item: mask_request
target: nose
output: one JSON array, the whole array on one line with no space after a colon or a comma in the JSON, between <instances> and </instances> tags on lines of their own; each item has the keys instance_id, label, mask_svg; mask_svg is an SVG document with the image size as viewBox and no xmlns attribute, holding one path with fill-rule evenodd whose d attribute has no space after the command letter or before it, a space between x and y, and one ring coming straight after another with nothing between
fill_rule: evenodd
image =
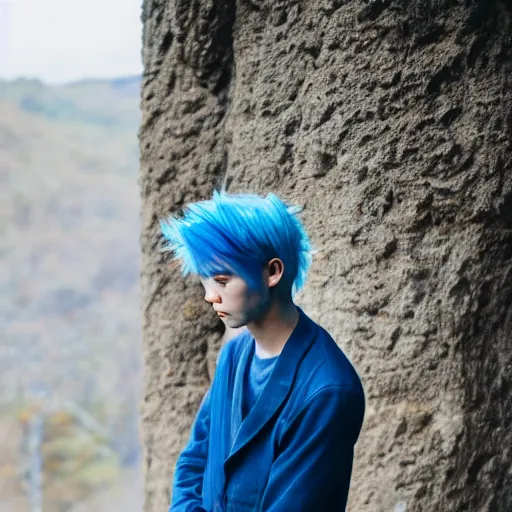
<instances>
[{"instance_id":1,"label":"nose","mask_svg":"<svg viewBox=\"0 0 512 512\"><path fill-rule=\"evenodd\" d=\"M211 304L216 303L220 303L220 298L219 294L211 290L207 289L205 291L205 298L204 296L205 301Z\"/></svg>"}]
</instances>

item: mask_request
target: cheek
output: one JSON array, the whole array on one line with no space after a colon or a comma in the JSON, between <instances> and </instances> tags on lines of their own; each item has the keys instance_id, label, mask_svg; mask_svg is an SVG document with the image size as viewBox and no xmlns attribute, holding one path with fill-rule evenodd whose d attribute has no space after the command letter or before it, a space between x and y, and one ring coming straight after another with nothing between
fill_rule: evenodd
<instances>
[{"instance_id":1,"label":"cheek","mask_svg":"<svg viewBox=\"0 0 512 512\"><path fill-rule=\"evenodd\" d=\"M260 292L253 292L244 296L245 305L247 309L252 310L258 310L266 303L266 299L265 295Z\"/></svg>"},{"instance_id":2,"label":"cheek","mask_svg":"<svg viewBox=\"0 0 512 512\"><path fill-rule=\"evenodd\" d=\"M259 299L256 295L248 293L248 291L244 289L232 290L233 293L226 294L224 299L226 304L231 306L237 310L244 310L251 309L257 305L259 301Z\"/></svg>"},{"instance_id":3,"label":"cheek","mask_svg":"<svg viewBox=\"0 0 512 512\"><path fill-rule=\"evenodd\" d=\"M227 306L231 306L235 312L237 310L241 312L244 311L249 312L259 308L265 299L265 290L260 290L252 291L245 282L241 280L237 280L237 282L232 282L223 295L223 300Z\"/></svg>"}]
</instances>

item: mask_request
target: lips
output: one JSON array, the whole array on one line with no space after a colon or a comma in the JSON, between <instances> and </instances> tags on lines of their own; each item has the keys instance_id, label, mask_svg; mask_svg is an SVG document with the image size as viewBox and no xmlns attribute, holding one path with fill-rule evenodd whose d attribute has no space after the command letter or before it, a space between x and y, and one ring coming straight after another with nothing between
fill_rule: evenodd
<instances>
[{"instance_id":1,"label":"lips","mask_svg":"<svg viewBox=\"0 0 512 512\"><path fill-rule=\"evenodd\" d=\"M223 316L229 315L226 313L221 311L217 311L217 314L222 317Z\"/></svg>"}]
</instances>

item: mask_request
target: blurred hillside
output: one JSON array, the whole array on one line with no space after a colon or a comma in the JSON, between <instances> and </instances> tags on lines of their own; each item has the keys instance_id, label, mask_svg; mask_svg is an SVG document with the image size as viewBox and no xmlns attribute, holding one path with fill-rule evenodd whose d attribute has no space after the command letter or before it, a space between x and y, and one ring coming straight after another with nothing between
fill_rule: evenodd
<instances>
[{"instance_id":1,"label":"blurred hillside","mask_svg":"<svg viewBox=\"0 0 512 512\"><path fill-rule=\"evenodd\" d=\"M41 445L44 510L72 510L69 504L92 498L96 491L119 485L125 471L137 473L140 449L137 428L137 395L141 379L140 332L138 286L139 264L139 212L137 131L139 120L139 77L130 77L107 81L92 80L51 88L35 80L0 81L0 259L0 432L9 432L10 443L0 439L0 474L10 475L12 485L0 484L0 510L25 510L21 494L27 494L29 477L24 464L27 425L36 417L43 422ZM55 433L55 418L65 418L66 434ZM110 508L94 507L99 510L132 510L108 500ZM97 430L84 428L83 417L89 417ZM72 466L79 453L83 466ZM86 478L76 480L80 471L88 471ZM60 453L45 458L53 449ZM54 465L44 466L52 456ZM50 479L46 472L56 470Z\"/></svg>"}]
</instances>

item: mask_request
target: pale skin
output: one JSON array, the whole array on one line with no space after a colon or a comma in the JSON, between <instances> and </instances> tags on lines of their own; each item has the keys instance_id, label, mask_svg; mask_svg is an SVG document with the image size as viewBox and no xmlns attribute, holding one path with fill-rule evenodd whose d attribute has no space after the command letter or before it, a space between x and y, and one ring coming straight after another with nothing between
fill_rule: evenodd
<instances>
[{"instance_id":1,"label":"pale skin","mask_svg":"<svg viewBox=\"0 0 512 512\"><path fill-rule=\"evenodd\" d=\"M262 273L263 287L257 292L250 291L247 283L239 276L218 274L206 279L202 277L201 282L205 290L205 300L210 303L228 328L235 329L247 327L255 340L255 351L257 356L261 358L269 358L279 355L298 322L299 318L299 313L291 297L290 290L283 289L282 279L284 271L284 264L280 258L274 258L268 262Z\"/></svg>"}]
</instances>

